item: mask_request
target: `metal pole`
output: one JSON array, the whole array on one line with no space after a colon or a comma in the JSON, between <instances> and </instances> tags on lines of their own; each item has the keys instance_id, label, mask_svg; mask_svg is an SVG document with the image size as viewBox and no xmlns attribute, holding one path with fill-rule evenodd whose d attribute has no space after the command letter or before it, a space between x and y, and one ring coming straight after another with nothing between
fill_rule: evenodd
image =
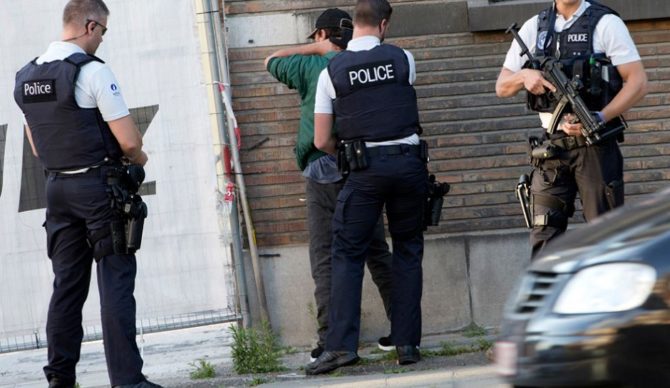
<instances>
[{"instance_id":1,"label":"metal pole","mask_svg":"<svg viewBox=\"0 0 670 388\"><path fill-rule=\"evenodd\" d=\"M262 276L255 238L255 232L250 212L238 149L237 136L238 126L232 108L232 103L229 83L217 82L222 98L228 124L227 129L234 170L236 185L239 191L239 197L241 201L244 219L248 237L248 241L260 310L261 320L269 321L269 317ZM209 17L208 41L212 43L214 55L209 59L217 64L212 68L218 72L217 78L228 80L228 73L225 59L220 60L221 56L220 51L221 47L217 42L216 24L220 25L218 6L217 0L202 0L204 13ZM238 222L234 227L240 227ZM225 71L221 70L224 65Z\"/></svg>"},{"instance_id":2,"label":"metal pole","mask_svg":"<svg viewBox=\"0 0 670 388\"><path fill-rule=\"evenodd\" d=\"M241 239L240 226L236 202L232 201L230 216L226 221L230 224L232 245L233 267L235 279L235 291L237 295L236 307L242 318L243 324L248 327L251 323L248 304L248 297ZM221 65L217 53L217 42L215 28L215 23L218 18L218 10L214 16L209 0L198 0L196 4L197 13L202 17L201 21L203 25L201 32L201 43L203 50L204 63L208 65L210 79L212 88L221 77L221 73L227 73L221 71ZM226 120L223 116L225 110L221 99L217 97L216 89L211 89L210 104L214 105L213 117L216 121L218 142L221 147L217 151L219 158L219 165L217 169L217 183L220 195L225 192L229 179L226 175L223 167L224 161L224 148L227 142Z\"/></svg>"}]
</instances>

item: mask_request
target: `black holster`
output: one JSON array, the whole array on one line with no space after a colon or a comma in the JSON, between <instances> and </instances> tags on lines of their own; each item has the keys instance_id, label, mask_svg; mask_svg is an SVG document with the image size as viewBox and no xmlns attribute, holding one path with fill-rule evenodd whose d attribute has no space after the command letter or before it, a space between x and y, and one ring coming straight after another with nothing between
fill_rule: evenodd
<instances>
[{"instance_id":1,"label":"black holster","mask_svg":"<svg viewBox=\"0 0 670 388\"><path fill-rule=\"evenodd\" d=\"M117 212L117 218L110 223L113 250L115 254L132 254L140 249L143 231L144 220L147 216L148 210L140 195L137 193L144 179L144 171L142 167L137 165L132 165L112 168L108 171L107 180L109 186L108 191L110 197L111 207Z\"/></svg>"},{"instance_id":2,"label":"black holster","mask_svg":"<svg viewBox=\"0 0 670 388\"><path fill-rule=\"evenodd\" d=\"M435 226L439 225L444 200L443 197L450 191L450 185L445 182L437 182L435 175L430 174L428 178L428 184L427 197L424 212L424 230L426 230L428 226Z\"/></svg>"}]
</instances>

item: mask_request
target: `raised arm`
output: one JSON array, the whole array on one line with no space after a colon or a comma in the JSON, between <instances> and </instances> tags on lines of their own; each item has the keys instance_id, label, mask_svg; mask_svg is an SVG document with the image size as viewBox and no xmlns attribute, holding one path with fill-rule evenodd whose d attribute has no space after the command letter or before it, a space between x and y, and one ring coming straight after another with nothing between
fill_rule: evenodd
<instances>
[{"instance_id":1,"label":"raised arm","mask_svg":"<svg viewBox=\"0 0 670 388\"><path fill-rule=\"evenodd\" d=\"M339 47L326 39L322 41L280 49L273 53L264 60L265 67L267 68L270 61L273 58L285 57L293 55L324 55L331 51L340 51Z\"/></svg>"}]
</instances>

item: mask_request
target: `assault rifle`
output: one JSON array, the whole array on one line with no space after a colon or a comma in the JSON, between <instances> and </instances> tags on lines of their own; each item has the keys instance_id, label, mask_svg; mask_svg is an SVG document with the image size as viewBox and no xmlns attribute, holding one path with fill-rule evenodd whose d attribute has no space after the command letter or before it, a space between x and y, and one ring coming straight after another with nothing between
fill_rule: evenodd
<instances>
[{"instance_id":1,"label":"assault rifle","mask_svg":"<svg viewBox=\"0 0 670 388\"><path fill-rule=\"evenodd\" d=\"M549 132L553 133L559 125L560 117L569 103L572 110L582 124L582 134L585 138L588 146L592 145L612 136L620 134L626 127L625 121L621 119L619 125L608 127L596 114L589 109L578 93L585 86L578 75L569 80L561 68L561 63L556 59L549 57L545 57L540 61L535 58L518 34L517 24L513 23L506 31L506 34L511 32L521 49L520 57L526 55L530 61L531 68L542 71L544 77L552 83L557 88L552 97L558 103L552 114L552 120L549 127Z\"/></svg>"}]
</instances>

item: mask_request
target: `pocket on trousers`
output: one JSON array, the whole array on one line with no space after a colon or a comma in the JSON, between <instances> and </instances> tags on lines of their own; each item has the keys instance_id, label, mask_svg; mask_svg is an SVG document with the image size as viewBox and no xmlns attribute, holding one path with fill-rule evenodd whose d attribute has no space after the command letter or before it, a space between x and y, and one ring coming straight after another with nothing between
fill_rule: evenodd
<instances>
[{"instance_id":1,"label":"pocket on trousers","mask_svg":"<svg viewBox=\"0 0 670 388\"><path fill-rule=\"evenodd\" d=\"M609 208L613 209L620 206L624 204L624 185L623 181L619 180L614 181L610 182L606 185L605 190L606 197Z\"/></svg>"},{"instance_id":2,"label":"pocket on trousers","mask_svg":"<svg viewBox=\"0 0 670 388\"><path fill-rule=\"evenodd\" d=\"M45 230L46 233L47 255L50 259L52 256L53 251L52 242L52 236L50 232L49 234L50 229L47 227L47 223L46 219L42 225L42 226Z\"/></svg>"},{"instance_id":3,"label":"pocket on trousers","mask_svg":"<svg viewBox=\"0 0 670 388\"><path fill-rule=\"evenodd\" d=\"M344 224L344 219L345 221L347 203L349 200L353 191L351 188L345 186L339 193L337 197L337 201L332 221L333 223L333 232L336 232L339 227Z\"/></svg>"}]
</instances>

